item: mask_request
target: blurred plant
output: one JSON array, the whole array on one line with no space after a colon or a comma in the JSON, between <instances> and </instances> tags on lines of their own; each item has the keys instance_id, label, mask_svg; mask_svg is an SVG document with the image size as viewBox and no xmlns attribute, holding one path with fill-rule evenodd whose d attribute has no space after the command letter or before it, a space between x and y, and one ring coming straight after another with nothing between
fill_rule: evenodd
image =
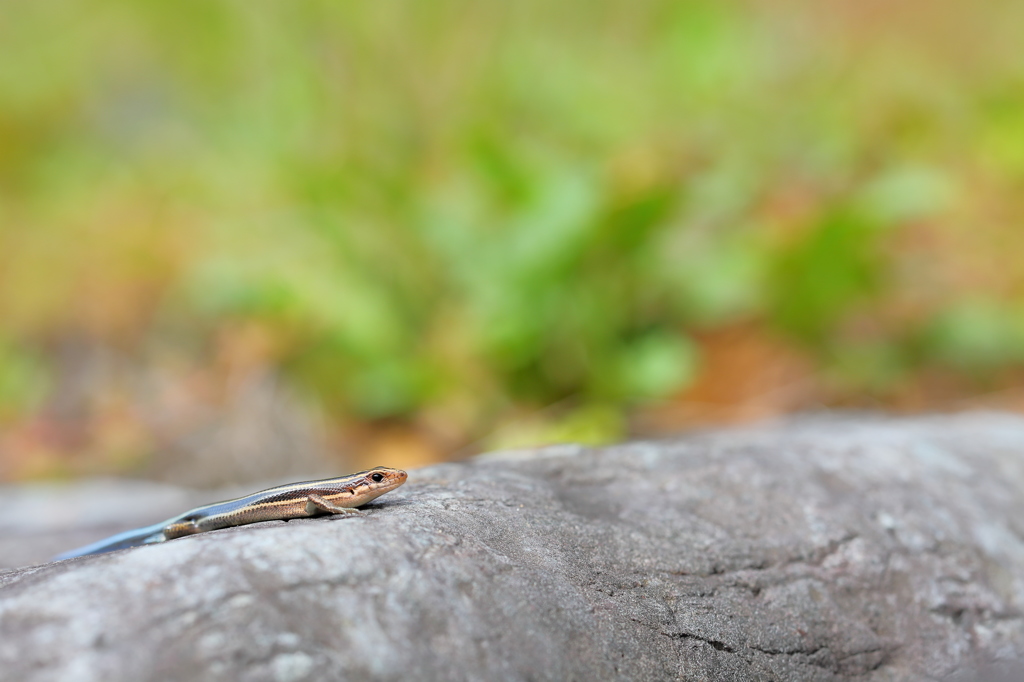
<instances>
[{"instance_id":1,"label":"blurred plant","mask_svg":"<svg viewBox=\"0 0 1024 682\"><path fill-rule=\"evenodd\" d=\"M18 416L38 408L46 392L47 382L45 363L42 357L27 350L5 343L0 338L0 424L6 423Z\"/></svg>"},{"instance_id":2,"label":"blurred plant","mask_svg":"<svg viewBox=\"0 0 1024 682\"><path fill-rule=\"evenodd\" d=\"M396 7L312 2L301 7L219 3L49 5L18 0L5 7L0 91L0 422L16 425L47 409L66 380L59 349L64 338L89 338L141 373L155 364L210 411L228 399L209 388L253 373L280 372L342 429L413 424L446 451L497 430L502 443L520 442L507 425L525 422L524 438L604 440L623 436L632 410L677 404L706 393L708 368L728 366L713 330L740 329L759 340L736 349L788 345L812 366L812 379L778 375L807 386L805 404L900 403L899 397L938 371L951 375L960 394L1010 381L1021 366L1024 216L1023 62L1012 38L1024 8L1002 0L938 7L915 0L898 8L850 1L833 4L692 1L469 4L447 0ZM130 403L152 399L146 383L112 380ZM571 405L540 424L521 415L554 403ZM83 418L102 422L103 401L91 402Z\"/></svg>"}]
</instances>

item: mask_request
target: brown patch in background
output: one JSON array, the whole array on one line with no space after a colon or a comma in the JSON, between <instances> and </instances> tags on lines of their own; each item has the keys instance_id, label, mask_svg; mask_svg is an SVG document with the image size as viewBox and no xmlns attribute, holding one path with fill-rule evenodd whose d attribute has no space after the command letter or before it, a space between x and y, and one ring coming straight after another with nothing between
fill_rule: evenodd
<instances>
[{"instance_id":1,"label":"brown patch in background","mask_svg":"<svg viewBox=\"0 0 1024 682\"><path fill-rule=\"evenodd\" d=\"M741 324L697 333L696 338L701 354L701 370L695 382L673 400L662 405L639 409L632 419L632 431L638 435L659 435L703 425L740 423L773 417L798 410L820 406L824 390L811 362L793 347L755 324Z\"/></svg>"}]
</instances>

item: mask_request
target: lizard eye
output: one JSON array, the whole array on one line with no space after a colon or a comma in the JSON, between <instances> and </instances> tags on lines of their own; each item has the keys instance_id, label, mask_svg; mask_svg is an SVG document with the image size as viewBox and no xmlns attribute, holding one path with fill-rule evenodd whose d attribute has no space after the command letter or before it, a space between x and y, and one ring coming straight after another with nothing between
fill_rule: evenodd
<instances>
[{"instance_id":1,"label":"lizard eye","mask_svg":"<svg viewBox=\"0 0 1024 682\"><path fill-rule=\"evenodd\" d=\"M378 473L373 473L370 477L374 482L379 483L384 480L384 476L382 474Z\"/></svg>"}]
</instances>

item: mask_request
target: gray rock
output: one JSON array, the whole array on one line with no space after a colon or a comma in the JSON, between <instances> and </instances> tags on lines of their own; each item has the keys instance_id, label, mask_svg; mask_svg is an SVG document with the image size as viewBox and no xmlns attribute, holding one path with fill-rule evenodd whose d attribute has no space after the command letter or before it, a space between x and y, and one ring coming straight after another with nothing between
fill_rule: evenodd
<instances>
[{"instance_id":1,"label":"gray rock","mask_svg":"<svg viewBox=\"0 0 1024 682\"><path fill-rule=\"evenodd\" d=\"M10 680L365 680L862 680L973 679L985 665L995 675L1013 675L1024 656L1024 420L998 414L909 420L817 419L592 450L566 446L498 455L411 472L409 484L373 503L364 517L273 522L208 533L127 551L0 572L0 673Z\"/></svg>"}]
</instances>

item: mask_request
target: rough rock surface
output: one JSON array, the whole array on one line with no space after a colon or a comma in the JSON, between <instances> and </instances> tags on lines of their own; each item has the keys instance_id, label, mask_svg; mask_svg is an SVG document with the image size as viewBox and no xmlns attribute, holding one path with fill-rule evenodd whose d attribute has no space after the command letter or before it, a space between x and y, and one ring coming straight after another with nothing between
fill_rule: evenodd
<instances>
[{"instance_id":1,"label":"rough rock surface","mask_svg":"<svg viewBox=\"0 0 1024 682\"><path fill-rule=\"evenodd\" d=\"M364 517L274 522L209 533L122 552L0 572L0 677L12 680L605 680L861 680L974 679L979 667L994 661L1009 670L1024 657L1024 420L998 414L908 420L816 419L598 449L565 447L505 454L413 471L407 485L375 502Z\"/></svg>"}]
</instances>

